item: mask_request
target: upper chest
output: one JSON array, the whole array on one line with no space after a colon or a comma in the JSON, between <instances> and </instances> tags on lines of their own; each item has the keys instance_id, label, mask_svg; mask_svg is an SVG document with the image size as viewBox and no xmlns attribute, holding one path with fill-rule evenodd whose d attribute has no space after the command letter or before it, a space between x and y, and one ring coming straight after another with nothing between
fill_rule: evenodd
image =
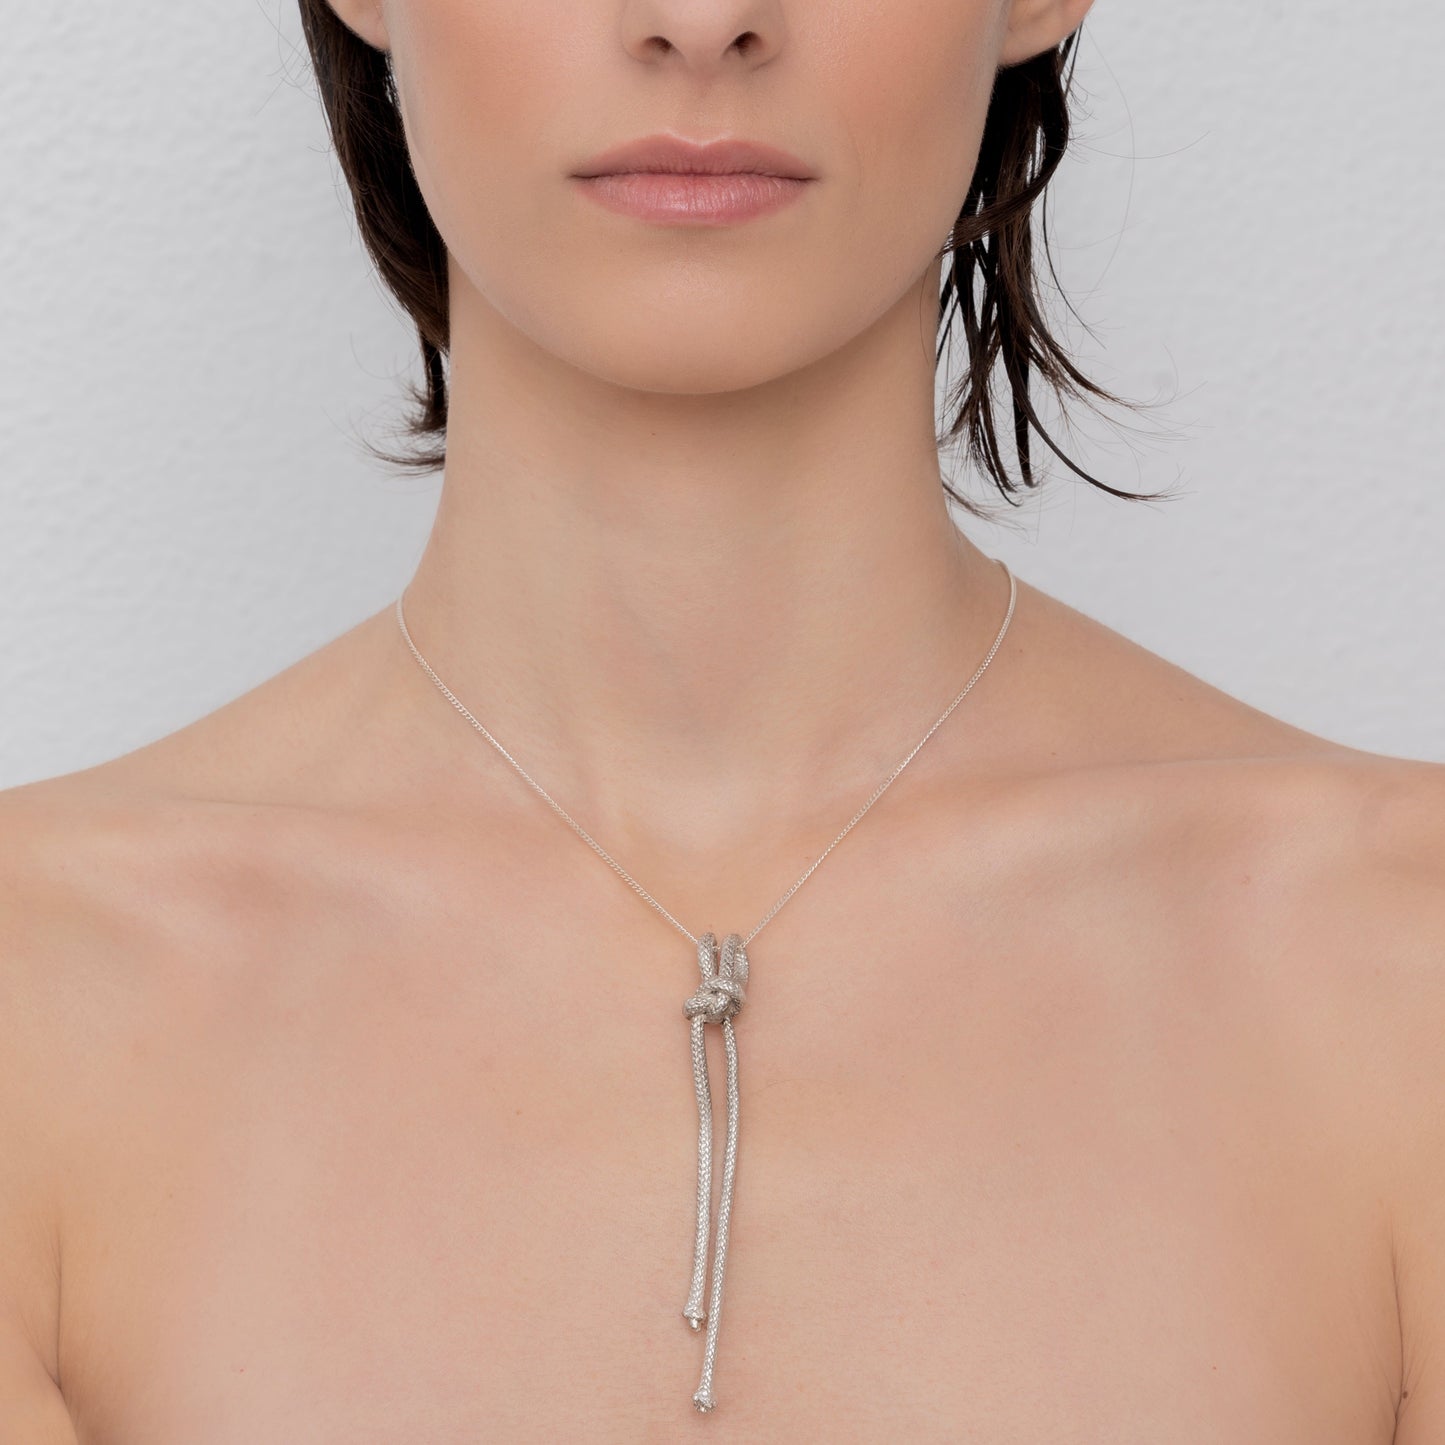
<instances>
[{"instance_id":1,"label":"upper chest","mask_svg":"<svg viewBox=\"0 0 1445 1445\"><path fill-rule=\"evenodd\" d=\"M542 862L508 845L427 857L390 823L384 853L301 832L289 854L186 834L183 868L148 866L126 900L128 927L101 930L86 962L56 960L74 1166L63 1209L59 1370L84 1443L352 1439L672 1441L697 1428L734 1440L915 1440L1388 1441L1401 1345L1367 1088L1354 1067L1381 1038L1322 944L1257 896L1288 873L1277 851L1197 847L1154 797L1087 795L1028 816L982 819L965 847L909 832L879 811L866 848L841 848L752 945L748 1000L739 1019L740 1147L713 1415L692 1411L703 1342L680 1319L692 1265L697 1125L683 1000L696 986L695 956L571 837ZM754 920L678 912L721 933ZM720 1039L710 1030L714 1097L722 1113Z\"/></svg>"},{"instance_id":2,"label":"upper chest","mask_svg":"<svg viewBox=\"0 0 1445 1445\"><path fill-rule=\"evenodd\" d=\"M881 923L841 873L831 936L771 928L752 945L752 982L736 1027L740 1064L739 1153L712 1416L691 1410L703 1343L680 1319L692 1262L697 1123L683 1002L696 976L689 945L643 933L579 940L566 918L488 914L422 953L341 927L258 939L248 966L202 976L176 957L161 974L173 1006L117 1033L110 1094L64 1249L61 1370L84 1443L363 1439L672 1441L697 1428L733 1441L914 1439L1384 1442L1396 1326L1385 1225L1331 1081L1321 1077L1264 969L1221 968L1222 937L1175 926L1116 891L1111 910L1037 897L1032 908L919 908ZM723 1051L708 1029L720 1132Z\"/></svg>"}]
</instances>

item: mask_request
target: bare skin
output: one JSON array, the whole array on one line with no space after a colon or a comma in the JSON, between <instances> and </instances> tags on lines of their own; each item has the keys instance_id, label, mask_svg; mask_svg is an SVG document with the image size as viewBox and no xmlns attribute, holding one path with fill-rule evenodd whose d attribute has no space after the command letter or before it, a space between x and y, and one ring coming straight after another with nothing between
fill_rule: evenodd
<instances>
[{"instance_id":1,"label":"bare skin","mask_svg":"<svg viewBox=\"0 0 1445 1445\"><path fill-rule=\"evenodd\" d=\"M1346 751L1254 712L1025 585L998 669L757 940L750 1002L739 1020L745 1129L712 1433L729 1440L878 1440L1427 1442L1445 1425L1441 1370L1441 1023L1445 1021L1445 768ZM348 1439L674 1441L701 1424L689 1404L700 1356L679 1315L689 1267L692 1111L680 1001L691 986L689 950L460 722L441 759L395 751L397 727L438 703L384 612L220 712L117 762L3 795L7 1143L2 1388L8 1439L96 1444ZM811 827L714 865L720 886L656 857L636 869L699 925L749 926L825 838ZM297 747L296 716L335 718L313 747Z\"/></svg>"},{"instance_id":2,"label":"bare skin","mask_svg":"<svg viewBox=\"0 0 1445 1445\"><path fill-rule=\"evenodd\" d=\"M681 1321L691 1256L695 1122L682 1003L695 982L691 946L602 863L447 705L407 652L388 607L220 710L122 758L0 795L0 1438L36 1445L250 1445L257 1441L744 1441L1428 1445L1445 1430L1445 767L1353 751L1253 710L1021 581L1014 624L981 684L754 943L741 1042L743 1135L713 1415L692 1411L701 1344ZM435 529L405 596L417 642L453 688L585 826L693 931L751 929L921 735L984 655L1004 613L1007 579L946 515L932 427L934 254L971 175L993 75L1071 34L1088 0L630 0L567 9L495 0L335 0L356 35L392 54L417 175L448 248L452 330L448 463ZM601 146L657 130L754 136L806 152L819 180L792 209L742 227L670 233L606 213L575 193L568 169Z\"/></svg>"}]
</instances>

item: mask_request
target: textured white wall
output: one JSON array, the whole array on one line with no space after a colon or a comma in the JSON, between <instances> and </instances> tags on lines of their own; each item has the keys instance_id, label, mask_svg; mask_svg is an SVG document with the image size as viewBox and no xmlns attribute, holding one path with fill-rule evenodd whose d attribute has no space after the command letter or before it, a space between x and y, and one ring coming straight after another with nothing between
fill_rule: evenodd
<instances>
[{"instance_id":1,"label":"textured white wall","mask_svg":"<svg viewBox=\"0 0 1445 1445\"><path fill-rule=\"evenodd\" d=\"M83 767L170 731L258 682L390 600L416 564L440 482L391 478L358 453L350 429L385 422L413 348L356 243L309 79L292 0L186 6L134 0L126 6L19 6L6 22L7 82L0 94L0 615L0 786ZM1434 70L1445 39L1445 11L1401 0L1370 4L1097 0L1078 64L1087 112L1050 210L1061 277L1099 343L1072 329L1091 375L1133 397L1174 396L1172 405L1123 439L1080 412L1076 454L1087 468L1135 491L1179 483L1180 499L1155 505L1114 501L1062 472L1006 526L965 523L1024 577L1260 708L1341 741L1398 755L1445 760L1445 492L1432 404L1444 383L1441 233L1445 220Z\"/></svg>"}]
</instances>

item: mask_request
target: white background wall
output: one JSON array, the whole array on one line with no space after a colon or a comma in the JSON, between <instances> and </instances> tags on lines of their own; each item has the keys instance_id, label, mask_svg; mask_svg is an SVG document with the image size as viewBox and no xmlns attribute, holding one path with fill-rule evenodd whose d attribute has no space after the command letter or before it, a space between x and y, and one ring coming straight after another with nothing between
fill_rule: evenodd
<instances>
[{"instance_id":1,"label":"white background wall","mask_svg":"<svg viewBox=\"0 0 1445 1445\"><path fill-rule=\"evenodd\" d=\"M183 5L137 0L125 5L12 6L0 125L0 787L89 765L168 732L248 688L391 600L412 571L430 523L440 480L391 478L359 453L352 432L385 424L414 348L358 246L305 62L293 0ZM1275 0L1099 0L1082 42L1078 144L1049 211L1061 275L1099 342L1071 331L1091 375L1133 397L1173 396L1173 405L1122 437L1080 412L1077 456L1087 468L1133 491L1180 485L1179 499L1155 505L1115 501L1062 472L1006 526L964 524L1024 577L1265 711L1357 747L1445 762L1445 487L1434 407L1445 380L1442 346L1445 190L1436 105L1445 11L1408 0L1284 5Z\"/></svg>"}]
</instances>

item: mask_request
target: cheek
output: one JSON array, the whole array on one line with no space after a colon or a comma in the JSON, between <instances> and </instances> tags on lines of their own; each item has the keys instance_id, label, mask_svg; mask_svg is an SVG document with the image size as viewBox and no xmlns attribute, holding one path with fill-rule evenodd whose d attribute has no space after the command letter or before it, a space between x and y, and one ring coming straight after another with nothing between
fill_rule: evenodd
<instances>
[{"instance_id":1,"label":"cheek","mask_svg":"<svg viewBox=\"0 0 1445 1445\"><path fill-rule=\"evenodd\" d=\"M567 70L568 48L558 39L567 33L566 6L557 0L410 0L389 23L398 88L413 168L436 225L452 252L468 262L529 243L541 221L533 210L546 187L558 185L564 159L543 141L555 99L579 83Z\"/></svg>"},{"instance_id":2,"label":"cheek","mask_svg":"<svg viewBox=\"0 0 1445 1445\"><path fill-rule=\"evenodd\" d=\"M829 85L856 151L859 214L890 230L899 244L898 225L916 219L938 242L957 215L972 176L992 88L994 72L996 6L959 0L895 0L885 11L872 8L836 46Z\"/></svg>"}]
</instances>

